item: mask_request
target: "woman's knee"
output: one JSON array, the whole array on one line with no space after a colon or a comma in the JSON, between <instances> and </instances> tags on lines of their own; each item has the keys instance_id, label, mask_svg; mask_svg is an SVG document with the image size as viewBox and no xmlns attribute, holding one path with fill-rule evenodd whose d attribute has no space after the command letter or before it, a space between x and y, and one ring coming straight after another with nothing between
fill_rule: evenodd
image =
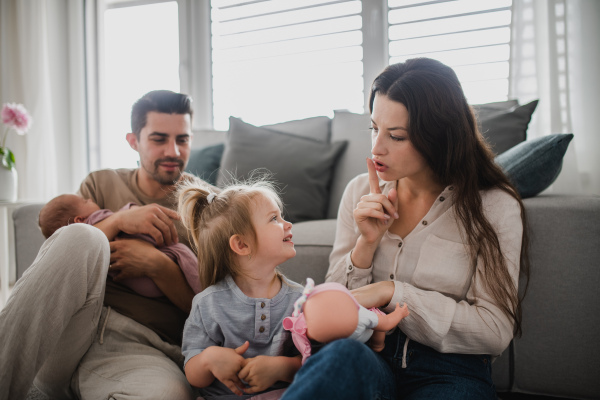
<instances>
[{"instance_id":1,"label":"woman's knee","mask_svg":"<svg viewBox=\"0 0 600 400\"><path fill-rule=\"evenodd\" d=\"M326 364L322 367L330 368L338 371L344 370L349 372L353 370L363 370L370 365L379 364L378 356L366 345L358 341L351 339L341 339L330 343L322 348L318 353L312 356L307 361L307 365L313 358L313 362L317 362L320 364Z\"/></svg>"}]
</instances>

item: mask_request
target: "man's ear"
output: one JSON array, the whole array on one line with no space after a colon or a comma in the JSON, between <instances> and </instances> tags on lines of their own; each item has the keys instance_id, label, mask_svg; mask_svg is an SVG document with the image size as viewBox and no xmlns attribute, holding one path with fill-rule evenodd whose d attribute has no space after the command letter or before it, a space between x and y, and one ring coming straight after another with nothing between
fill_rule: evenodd
<instances>
[{"instance_id":1,"label":"man's ear","mask_svg":"<svg viewBox=\"0 0 600 400\"><path fill-rule=\"evenodd\" d=\"M243 238L242 236L235 234L237 235L232 235L229 240L229 244L231 249L237 254L242 256L246 256L250 254L251 250L249 246Z\"/></svg>"},{"instance_id":2,"label":"man's ear","mask_svg":"<svg viewBox=\"0 0 600 400\"><path fill-rule=\"evenodd\" d=\"M130 146L133 150L138 151L138 139L135 133L127 133L126 138L126 139Z\"/></svg>"}]
</instances>

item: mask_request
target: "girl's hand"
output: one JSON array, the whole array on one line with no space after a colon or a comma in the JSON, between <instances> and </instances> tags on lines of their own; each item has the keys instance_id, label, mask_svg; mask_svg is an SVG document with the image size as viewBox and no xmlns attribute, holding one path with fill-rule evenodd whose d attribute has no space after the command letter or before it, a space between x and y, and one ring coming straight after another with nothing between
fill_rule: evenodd
<instances>
[{"instance_id":1,"label":"girl's hand","mask_svg":"<svg viewBox=\"0 0 600 400\"><path fill-rule=\"evenodd\" d=\"M244 390L248 394L257 393L266 390L278 381L291 382L295 374L301 365L301 358L297 357L289 357L279 356L275 357L269 356L257 356L257 357L246 359L242 369L237 376L248 384Z\"/></svg>"},{"instance_id":2,"label":"girl's hand","mask_svg":"<svg viewBox=\"0 0 600 400\"><path fill-rule=\"evenodd\" d=\"M391 225L392 219L398 219L397 206L397 194L396 189L392 189L387 196L383 195L379 187L379 182L375 166L372 160L367 157L367 165L369 177L370 194L362 196L353 214L355 221L363 239L367 244L377 246L383 235L387 231Z\"/></svg>"},{"instance_id":3,"label":"girl's hand","mask_svg":"<svg viewBox=\"0 0 600 400\"><path fill-rule=\"evenodd\" d=\"M243 394L242 390L244 385L239 378L238 374L244 365L246 360L241 356L249 348L249 342L247 341L242 345L235 349L216 347L208 348L212 349L209 360L207 360L210 370L214 377L227 386L231 391L237 395L241 395Z\"/></svg>"},{"instance_id":4,"label":"girl's hand","mask_svg":"<svg viewBox=\"0 0 600 400\"><path fill-rule=\"evenodd\" d=\"M379 307L387 306L390 302L393 296L395 289L394 281L381 281L380 282L374 283L355 289L351 290L351 292L360 305L366 308Z\"/></svg>"},{"instance_id":5,"label":"girl's hand","mask_svg":"<svg viewBox=\"0 0 600 400\"><path fill-rule=\"evenodd\" d=\"M273 357L265 356L258 356L253 358L245 359L244 365L238 375L241 380L245 381L247 385L243 390L247 393L257 393L265 390L278 381L277 375L278 371L277 364L273 362Z\"/></svg>"}]
</instances>

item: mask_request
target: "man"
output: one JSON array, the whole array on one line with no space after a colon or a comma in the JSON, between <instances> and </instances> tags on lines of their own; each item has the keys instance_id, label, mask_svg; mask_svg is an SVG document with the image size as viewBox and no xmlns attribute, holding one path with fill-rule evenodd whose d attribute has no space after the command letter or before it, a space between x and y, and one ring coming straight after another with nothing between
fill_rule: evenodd
<instances>
[{"instance_id":1,"label":"man","mask_svg":"<svg viewBox=\"0 0 600 400\"><path fill-rule=\"evenodd\" d=\"M140 168L94 171L81 183L79 194L116 213L92 227L82 224L75 224L60 229L45 242L33 264L15 286L11 297L0 315L0 399L24 398L32 382L51 398L96 398L191 399L193 392L181 370L182 358L180 348L183 325L190 309L194 294L178 266L163 253L147 242L133 239L114 240L119 232L149 234L161 245L181 241L190 245L176 212L177 200L174 195L177 183L194 177L183 172L189 157L191 141L191 100L188 96L167 91L152 91L143 96L132 108L132 133L127 134L127 141L140 155ZM166 297L146 298L119 284L120 279L142 276L151 278ZM141 206L124 212L118 210L130 201ZM109 267L118 273L114 278L106 278Z\"/></svg>"}]
</instances>

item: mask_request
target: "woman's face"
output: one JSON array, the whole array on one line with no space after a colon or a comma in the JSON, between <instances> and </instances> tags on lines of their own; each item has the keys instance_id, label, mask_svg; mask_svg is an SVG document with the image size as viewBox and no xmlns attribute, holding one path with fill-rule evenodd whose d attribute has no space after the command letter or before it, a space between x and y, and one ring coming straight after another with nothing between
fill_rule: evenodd
<instances>
[{"instance_id":1,"label":"woman's face","mask_svg":"<svg viewBox=\"0 0 600 400\"><path fill-rule=\"evenodd\" d=\"M383 181L392 181L404 178L417 178L431 175L431 170L422 156L411 143L408 132L409 126L409 115L405 106L401 103L391 100L385 95L376 94L374 99L371 117L372 123L372 155L378 175Z\"/></svg>"}]
</instances>

